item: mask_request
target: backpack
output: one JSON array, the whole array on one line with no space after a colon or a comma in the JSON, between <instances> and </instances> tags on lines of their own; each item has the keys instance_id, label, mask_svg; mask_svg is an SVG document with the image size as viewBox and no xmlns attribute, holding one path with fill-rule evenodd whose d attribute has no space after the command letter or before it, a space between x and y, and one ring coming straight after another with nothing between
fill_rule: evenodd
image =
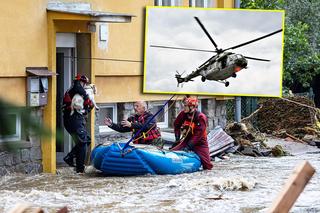
<instances>
[{"instance_id":1,"label":"backpack","mask_svg":"<svg viewBox=\"0 0 320 213\"><path fill-rule=\"evenodd\" d=\"M63 110L71 110L71 107L72 99L69 93L69 90L67 90L64 95L63 100L63 104L62 106Z\"/></svg>"}]
</instances>

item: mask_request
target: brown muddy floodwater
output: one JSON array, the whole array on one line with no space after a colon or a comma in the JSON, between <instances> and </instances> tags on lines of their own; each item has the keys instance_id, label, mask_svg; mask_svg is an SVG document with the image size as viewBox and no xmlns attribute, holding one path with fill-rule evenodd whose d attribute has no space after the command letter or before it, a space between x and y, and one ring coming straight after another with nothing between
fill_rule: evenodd
<instances>
[{"instance_id":1,"label":"brown muddy floodwater","mask_svg":"<svg viewBox=\"0 0 320 213\"><path fill-rule=\"evenodd\" d=\"M0 212L7 212L18 203L29 203L42 208L47 212L53 212L66 205L71 212L239 212L243 213L266 212L290 175L295 167L304 160L308 161L317 171L296 202L291 211L296 213L305 212L320 212L320 184L318 171L320 171L320 149L310 146L306 148L299 144L289 148L295 156L289 156L278 158L263 157L255 158L246 156L234 155L228 160L214 162L214 168L210 171L202 171L190 174L172 175L150 175L134 177L105 177L93 169L84 175L76 175L71 168L60 168L57 175L42 174L30 176L14 174L1 177L0 182Z\"/></svg>"}]
</instances>

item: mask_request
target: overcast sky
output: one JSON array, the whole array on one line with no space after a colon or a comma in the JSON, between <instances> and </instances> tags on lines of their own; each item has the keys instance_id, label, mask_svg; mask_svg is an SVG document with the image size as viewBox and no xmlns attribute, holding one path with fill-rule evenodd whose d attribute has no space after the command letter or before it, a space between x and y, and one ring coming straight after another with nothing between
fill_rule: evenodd
<instances>
[{"instance_id":1,"label":"overcast sky","mask_svg":"<svg viewBox=\"0 0 320 213\"><path fill-rule=\"evenodd\" d=\"M282 28L282 12L275 12L240 10L213 10L170 8L148 8L148 22L146 38L146 65L144 87L144 92L150 92L214 94L272 96L280 96L281 67L282 45L282 33L277 34L231 51L242 55L272 60L269 62L264 62L252 60L248 60L248 69L244 69L237 73L237 77L227 79L230 83L229 87L225 87L224 84L213 81L208 81L202 82L201 77L196 77L193 82L187 82L183 84L183 88L177 86L177 82L175 76L176 70L180 73L185 72L184 76L190 73L211 57L215 53L209 53L157 48L149 46L156 45L171 46L212 50L216 49L194 18L196 15L205 27L219 48L225 49L268 34Z\"/></svg>"}]
</instances>

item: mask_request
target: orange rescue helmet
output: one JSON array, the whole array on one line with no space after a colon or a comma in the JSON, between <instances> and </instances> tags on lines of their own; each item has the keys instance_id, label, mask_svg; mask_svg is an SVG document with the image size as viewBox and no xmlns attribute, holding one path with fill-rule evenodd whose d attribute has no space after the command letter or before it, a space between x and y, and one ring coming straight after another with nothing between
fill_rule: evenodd
<instances>
[{"instance_id":1,"label":"orange rescue helmet","mask_svg":"<svg viewBox=\"0 0 320 213\"><path fill-rule=\"evenodd\" d=\"M198 99L197 98L189 97L184 100L186 101L184 101L187 106L191 106L196 107L198 106Z\"/></svg>"}]
</instances>

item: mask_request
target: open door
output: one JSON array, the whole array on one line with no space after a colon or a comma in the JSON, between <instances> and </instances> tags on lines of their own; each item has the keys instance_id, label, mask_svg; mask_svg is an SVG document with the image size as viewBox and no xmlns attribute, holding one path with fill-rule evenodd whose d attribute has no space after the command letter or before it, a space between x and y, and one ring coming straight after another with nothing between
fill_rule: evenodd
<instances>
[{"instance_id":1,"label":"open door","mask_svg":"<svg viewBox=\"0 0 320 213\"><path fill-rule=\"evenodd\" d=\"M63 157L67 155L71 150L74 144L71 137L64 127L63 122L62 104L63 100L64 93L70 88L75 77L77 73L85 76L91 77L91 35L87 33L80 33L76 34L72 33L57 33L56 58L56 70L58 74L57 79L57 93L56 120L57 127L56 148L56 155L57 163L63 163ZM90 129L91 119L89 118L87 122L88 127L87 128L89 135L90 133Z\"/></svg>"},{"instance_id":2,"label":"open door","mask_svg":"<svg viewBox=\"0 0 320 213\"><path fill-rule=\"evenodd\" d=\"M58 75L57 80L57 98L56 115L57 123L56 121L57 127L56 147L57 157L57 163L63 162L63 157L71 150L72 146L72 138L64 128L63 121L63 115L62 111L63 99L64 94L70 87L72 83L73 78L76 74L75 69L75 65L72 59L75 51L74 48L57 48L56 56L57 62L56 66Z\"/></svg>"}]
</instances>

